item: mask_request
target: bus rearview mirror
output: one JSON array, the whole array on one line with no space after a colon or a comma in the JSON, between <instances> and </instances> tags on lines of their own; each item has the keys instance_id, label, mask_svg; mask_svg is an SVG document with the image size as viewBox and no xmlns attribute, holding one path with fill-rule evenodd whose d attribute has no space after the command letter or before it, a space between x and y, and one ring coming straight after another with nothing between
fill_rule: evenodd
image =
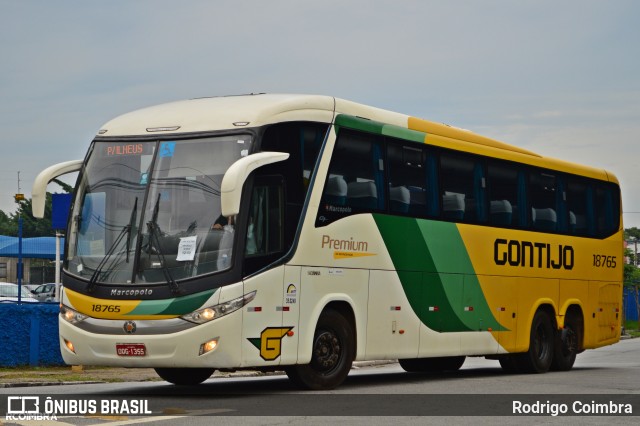
<instances>
[{"instance_id":1,"label":"bus rearview mirror","mask_svg":"<svg viewBox=\"0 0 640 426\"><path fill-rule=\"evenodd\" d=\"M74 160L53 165L40 172L34 182L32 189L32 213L35 218L43 218L44 214L46 197L46 189L49 182L58 177L70 173L75 172L80 170L82 166L83 160Z\"/></svg>"},{"instance_id":2,"label":"bus rearview mirror","mask_svg":"<svg viewBox=\"0 0 640 426\"><path fill-rule=\"evenodd\" d=\"M243 185L250 173L254 170L265 165L283 161L289 158L289 154L280 152L261 152L241 158L231 165L224 176L221 185L221 203L222 215L226 217L237 215L240 209L241 195Z\"/></svg>"}]
</instances>

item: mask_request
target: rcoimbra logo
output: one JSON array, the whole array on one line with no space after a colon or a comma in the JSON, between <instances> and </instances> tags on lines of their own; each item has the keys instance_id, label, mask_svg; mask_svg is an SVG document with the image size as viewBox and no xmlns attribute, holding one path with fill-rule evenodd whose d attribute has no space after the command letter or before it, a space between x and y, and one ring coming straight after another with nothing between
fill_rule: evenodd
<instances>
[{"instance_id":1,"label":"rcoimbra logo","mask_svg":"<svg viewBox=\"0 0 640 426\"><path fill-rule=\"evenodd\" d=\"M324 249L326 248L334 250L333 257L336 259L352 258L359 257L374 256L377 254L375 253L368 252L368 242L354 240L352 236L348 239L336 239L332 238L328 235L323 235L322 238L321 248Z\"/></svg>"},{"instance_id":2,"label":"rcoimbra logo","mask_svg":"<svg viewBox=\"0 0 640 426\"><path fill-rule=\"evenodd\" d=\"M57 421L57 417L53 413L43 414L44 410L40 405L40 400L39 396L9 396L7 399L7 410L5 420L10 421L27 421L31 420L42 421Z\"/></svg>"}]
</instances>

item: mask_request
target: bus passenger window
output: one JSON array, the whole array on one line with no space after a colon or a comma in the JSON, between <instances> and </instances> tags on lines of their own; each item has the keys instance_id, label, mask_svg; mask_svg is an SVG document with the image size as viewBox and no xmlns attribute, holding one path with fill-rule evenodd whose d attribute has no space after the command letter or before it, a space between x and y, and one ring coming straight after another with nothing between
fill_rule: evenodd
<instances>
[{"instance_id":1,"label":"bus passenger window","mask_svg":"<svg viewBox=\"0 0 640 426\"><path fill-rule=\"evenodd\" d=\"M328 177L325 185L315 226L324 226L340 218L353 214L384 210L385 201L383 160L380 136L357 132L341 128L329 169Z\"/></svg>"},{"instance_id":2,"label":"bus passenger window","mask_svg":"<svg viewBox=\"0 0 640 426\"><path fill-rule=\"evenodd\" d=\"M409 214L413 216L422 217L427 216L427 190L426 163L426 153L423 148L414 144L408 144L388 138L387 150L388 169L389 179L389 209L391 214Z\"/></svg>"},{"instance_id":3,"label":"bus passenger window","mask_svg":"<svg viewBox=\"0 0 640 426\"><path fill-rule=\"evenodd\" d=\"M575 235L590 235L588 224L589 216L588 210L589 212L588 192L590 189L587 183L578 179L570 178L567 184L567 200L566 200L569 212L569 233Z\"/></svg>"},{"instance_id":4,"label":"bus passenger window","mask_svg":"<svg viewBox=\"0 0 640 426\"><path fill-rule=\"evenodd\" d=\"M521 212L524 212L519 209L519 197L518 170L513 166L496 162L489 163L487 172L488 178L489 220L492 225L508 227L518 227L523 225L527 220L521 220Z\"/></svg>"},{"instance_id":5,"label":"bus passenger window","mask_svg":"<svg viewBox=\"0 0 640 426\"><path fill-rule=\"evenodd\" d=\"M552 232L556 232L558 229L556 182L556 176L550 173L543 171L535 171L530 173L529 186L529 191L531 211L531 218L534 229L542 231Z\"/></svg>"},{"instance_id":6,"label":"bus passenger window","mask_svg":"<svg viewBox=\"0 0 640 426\"><path fill-rule=\"evenodd\" d=\"M440 156L441 185L442 195L442 212L445 219L456 221L473 222L482 222L486 221L485 182L484 171L481 163L468 156L447 152Z\"/></svg>"},{"instance_id":7,"label":"bus passenger window","mask_svg":"<svg viewBox=\"0 0 640 426\"><path fill-rule=\"evenodd\" d=\"M620 210L619 209L620 203L619 196L619 192L614 191L612 187L598 184L600 185L596 185L595 193L596 197L595 203L596 211L596 227L598 236L604 237L613 234L619 227Z\"/></svg>"}]
</instances>

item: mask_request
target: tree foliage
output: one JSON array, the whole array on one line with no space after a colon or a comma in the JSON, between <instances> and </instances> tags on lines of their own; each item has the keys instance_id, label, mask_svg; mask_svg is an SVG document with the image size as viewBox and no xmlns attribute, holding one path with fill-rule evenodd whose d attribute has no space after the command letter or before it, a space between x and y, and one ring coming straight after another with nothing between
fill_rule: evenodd
<instances>
[{"instance_id":1,"label":"tree foliage","mask_svg":"<svg viewBox=\"0 0 640 426\"><path fill-rule=\"evenodd\" d=\"M52 217L52 195L47 193L45 205L45 211L44 218L40 219L34 218L32 214L32 199L26 199L19 202L16 212L9 215L0 210L0 235L13 236L18 236L18 229L19 219L22 218L23 226L22 236L26 238L48 236L55 236L51 221Z\"/></svg>"},{"instance_id":2,"label":"tree foliage","mask_svg":"<svg viewBox=\"0 0 640 426\"><path fill-rule=\"evenodd\" d=\"M631 236L637 239L640 240L640 229L636 227L631 227L633 228L628 228L624 230L624 235L626 240L629 240Z\"/></svg>"}]
</instances>

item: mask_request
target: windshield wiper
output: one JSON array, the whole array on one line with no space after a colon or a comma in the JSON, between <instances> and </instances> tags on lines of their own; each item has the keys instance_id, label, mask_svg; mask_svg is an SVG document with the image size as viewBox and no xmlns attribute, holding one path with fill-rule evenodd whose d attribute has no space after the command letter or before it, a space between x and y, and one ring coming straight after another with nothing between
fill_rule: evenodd
<instances>
[{"instance_id":1,"label":"windshield wiper","mask_svg":"<svg viewBox=\"0 0 640 426\"><path fill-rule=\"evenodd\" d=\"M146 224L149 232L149 252L151 255L151 250L155 249L156 253L160 259L162 271L172 293L177 294L181 291L179 286L173 277L169 269L166 265L166 261L160 242L158 234L159 234L159 227L157 224L157 220L159 208L159 203L161 194L158 194L157 200L154 206L154 209L151 220Z\"/></svg>"},{"instance_id":2,"label":"windshield wiper","mask_svg":"<svg viewBox=\"0 0 640 426\"><path fill-rule=\"evenodd\" d=\"M89 281L89 284L86 292L91 293L95 290L95 286L100 275L106 263L113 254L125 235L127 235L126 246L126 262L129 263L129 254L131 238L131 233L136 216L138 197L136 197L134 203L129 222L128 224L124 226L114 241L105 255L95 269Z\"/></svg>"},{"instance_id":3,"label":"windshield wiper","mask_svg":"<svg viewBox=\"0 0 640 426\"><path fill-rule=\"evenodd\" d=\"M131 244L131 236L133 228L135 221L137 210L138 197L136 197L135 200L133 209L131 213L129 224L129 228L127 233L126 248L126 263L129 263L129 255Z\"/></svg>"}]
</instances>

